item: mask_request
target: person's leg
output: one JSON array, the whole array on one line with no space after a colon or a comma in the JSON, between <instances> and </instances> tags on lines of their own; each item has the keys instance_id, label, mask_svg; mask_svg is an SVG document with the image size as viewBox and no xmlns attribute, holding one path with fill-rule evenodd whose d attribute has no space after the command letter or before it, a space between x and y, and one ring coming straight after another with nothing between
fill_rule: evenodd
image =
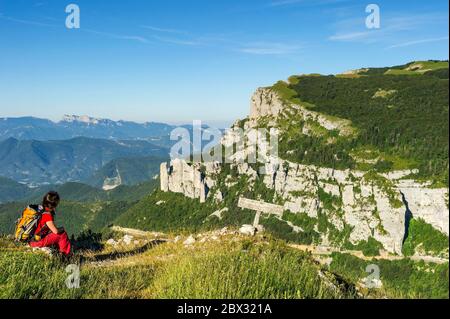
<instances>
[{"instance_id":1,"label":"person's leg","mask_svg":"<svg viewBox=\"0 0 450 319\"><path fill-rule=\"evenodd\" d=\"M30 246L38 248L45 247L58 246L59 251L64 254L66 255L70 253L71 246L66 232L59 234L55 234L51 233L49 234L39 241L30 243Z\"/></svg>"},{"instance_id":2,"label":"person's leg","mask_svg":"<svg viewBox=\"0 0 450 319\"><path fill-rule=\"evenodd\" d=\"M61 233L63 234L59 234L59 238L58 245L59 251L64 254L67 255L70 253L71 249L71 245L70 241L66 232Z\"/></svg>"}]
</instances>

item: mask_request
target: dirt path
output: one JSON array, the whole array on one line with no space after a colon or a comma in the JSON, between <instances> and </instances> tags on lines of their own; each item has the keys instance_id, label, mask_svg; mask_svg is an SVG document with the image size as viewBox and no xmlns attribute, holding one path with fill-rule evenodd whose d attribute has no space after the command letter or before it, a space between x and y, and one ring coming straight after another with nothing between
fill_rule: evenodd
<instances>
[{"instance_id":1,"label":"dirt path","mask_svg":"<svg viewBox=\"0 0 450 319\"><path fill-rule=\"evenodd\" d=\"M98 266L105 266L114 264L125 258L134 256L142 253L158 245L169 241L166 234L155 232L142 231L137 229L125 228L113 225L112 230L126 235L130 235L144 240L145 244L140 246L136 246L128 250L114 250L110 252L95 254L84 257L84 262L91 265ZM448 263L449 259L432 256L417 256L417 255L408 257L391 255L386 252L383 253L378 256L365 256L362 251L354 250L340 250L336 248L328 246L303 245L297 244L288 244L292 248L297 249L302 251L309 252L314 256L321 257L317 260L321 263L327 264L331 262L331 254L335 252L349 254L361 259L369 261L376 260L396 260L409 259L415 261L423 261L429 263L434 263L439 264Z\"/></svg>"},{"instance_id":2,"label":"dirt path","mask_svg":"<svg viewBox=\"0 0 450 319\"><path fill-rule=\"evenodd\" d=\"M112 230L129 236L133 236L133 238L138 239L141 245L130 245L122 246L118 244L112 246L113 250L109 251L96 253L90 253L83 256L83 263L94 266L107 266L119 263L123 260L143 253L153 248L158 245L168 242L167 236L163 233L151 232L128 228L125 228L113 225Z\"/></svg>"},{"instance_id":3,"label":"dirt path","mask_svg":"<svg viewBox=\"0 0 450 319\"><path fill-rule=\"evenodd\" d=\"M390 255L386 253L378 256L365 256L362 251L350 250L340 250L336 248L327 246L302 245L294 244L289 244L290 247L300 250L310 252L314 255L319 256L330 256L334 252L349 254L364 260L395 260L410 259L414 261L422 261L426 262L439 264L448 263L449 261L448 259L439 257L431 256L420 256L416 255L408 257Z\"/></svg>"}]
</instances>

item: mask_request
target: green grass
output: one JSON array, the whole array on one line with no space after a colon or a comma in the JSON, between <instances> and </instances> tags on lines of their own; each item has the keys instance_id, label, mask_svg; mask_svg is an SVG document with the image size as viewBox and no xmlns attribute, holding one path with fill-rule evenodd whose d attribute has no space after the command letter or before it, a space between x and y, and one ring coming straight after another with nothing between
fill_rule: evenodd
<instances>
[{"instance_id":1,"label":"green grass","mask_svg":"<svg viewBox=\"0 0 450 319\"><path fill-rule=\"evenodd\" d=\"M417 249L428 255L439 255L444 252L448 253L449 245L449 237L435 229L434 227L427 223L422 219L411 219L409 227L409 233L407 238L404 244L402 249L404 254L408 256L414 255Z\"/></svg>"},{"instance_id":2,"label":"green grass","mask_svg":"<svg viewBox=\"0 0 450 319\"><path fill-rule=\"evenodd\" d=\"M307 230L303 232L296 232L284 221L280 220L273 216L268 217L263 217L259 222L265 227L265 231L271 234L276 238L280 238L289 242L308 245L318 241L319 239L319 234L313 230Z\"/></svg>"},{"instance_id":3,"label":"green grass","mask_svg":"<svg viewBox=\"0 0 450 319\"><path fill-rule=\"evenodd\" d=\"M181 243L161 244L141 254L127 257L113 264L99 267L91 264L82 264L80 268L80 287L76 289L67 288L65 282L69 274L65 271L67 264L38 253L32 253L19 248L9 247L2 241L0 248L0 298L31 299L69 298L73 299L100 298L261 298L354 298L355 294L352 286L317 266L308 254L294 250L275 240L263 241L256 239L247 240L241 239L237 241L228 240L198 244L186 249Z\"/></svg>"},{"instance_id":4,"label":"green grass","mask_svg":"<svg viewBox=\"0 0 450 319\"><path fill-rule=\"evenodd\" d=\"M106 270L101 268L85 267L80 267L80 289L70 289L66 286L65 282L70 273L66 272L67 264L40 254L21 251L0 251L0 269L0 298L27 299L61 299L68 298L72 299L87 298L137 298L140 290L150 283L154 272L154 266L124 267L117 267Z\"/></svg>"},{"instance_id":5,"label":"green grass","mask_svg":"<svg viewBox=\"0 0 450 319\"><path fill-rule=\"evenodd\" d=\"M163 231L167 232L178 231L194 232L204 228L203 222L215 210L207 205L201 205L198 199L190 199L181 194L157 191L152 194L147 196L130 208L123 214L118 217L113 223L121 226L135 228L144 230Z\"/></svg>"},{"instance_id":6,"label":"green grass","mask_svg":"<svg viewBox=\"0 0 450 319\"><path fill-rule=\"evenodd\" d=\"M276 242L272 242L269 246L261 246L253 242L244 243L235 245L226 245L226 249L218 251L207 251L193 257L184 256L174 261L167 267L158 272L154 285L154 297L159 298L235 298L239 299L280 298L284 299L301 298L346 298L353 297L353 292L341 289L334 289L327 284L329 279L336 286L340 285L331 277L326 280L319 277L318 268L306 254L291 250Z\"/></svg>"},{"instance_id":7,"label":"green grass","mask_svg":"<svg viewBox=\"0 0 450 319\"><path fill-rule=\"evenodd\" d=\"M406 259L394 261L385 260L365 261L349 254L332 253L333 260L330 266L330 271L343 275L346 280L356 283L370 274L366 271L366 267L371 264L377 265L380 270L380 278L383 284L382 289L375 289L371 292L375 297L386 296L390 298L411 298L416 299L418 298L449 299L449 269L448 263L439 265L430 263L420 262L416 262Z\"/></svg>"},{"instance_id":8,"label":"green grass","mask_svg":"<svg viewBox=\"0 0 450 319\"><path fill-rule=\"evenodd\" d=\"M442 69L448 69L449 65L448 61L419 61L411 63L408 67L407 67L403 69L390 69L384 74L389 75L420 75L424 73L424 72L437 70ZM416 67L417 68L408 70L408 68L414 67L415 65Z\"/></svg>"},{"instance_id":9,"label":"green grass","mask_svg":"<svg viewBox=\"0 0 450 319\"><path fill-rule=\"evenodd\" d=\"M233 240L229 237L218 242L197 243L187 248L181 243L168 243L159 245L143 253L126 257L112 264L99 267L83 263L80 268L80 289L70 289L66 287L65 282L69 274L65 271L67 264L38 253L33 253L17 247L10 240L0 239L0 298L32 299L69 298L79 299L90 298L242 298L256 299L261 298L356 298L354 287L362 278L367 277L366 267L370 264L376 264L380 269L380 278L383 284L383 288L361 292L368 297L409 298L448 298L448 263L440 265L422 262L416 262L406 259L393 261L383 260L366 261L347 254L333 253L329 270L323 269L314 262L309 254L287 247L283 241L259 238Z\"/></svg>"},{"instance_id":10,"label":"green grass","mask_svg":"<svg viewBox=\"0 0 450 319\"><path fill-rule=\"evenodd\" d=\"M439 185L448 185L448 118L448 61L419 61L399 66L384 68L369 68L358 77L352 78L344 78L332 76L300 76L288 82L278 82L272 88L277 91L284 100L302 105L311 105L315 112L342 120L347 120L356 134L342 135L337 138L316 130L316 134L302 135L302 121L299 114L288 114L279 124L281 132L279 143L279 153L285 159L299 163L339 169L352 169L356 168L366 170L376 169L380 172L402 169L419 169L417 177L429 180ZM350 156L355 148L374 148L381 154L379 163L359 163ZM384 75L388 69L392 72L413 74L418 76L388 76ZM395 92L386 98L372 98L378 92ZM415 64L422 64L421 68L414 71L404 71ZM296 125L288 125L294 121Z\"/></svg>"},{"instance_id":11,"label":"green grass","mask_svg":"<svg viewBox=\"0 0 450 319\"><path fill-rule=\"evenodd\" d=\"M352 250L357 250L362 251L362 253L366 256L379 256L380 252L380 251L383 247L381 243L376 240L372 237L368 237L370 238L366 241L362 241L354 245L350 243L345 244L345 248Z\"/></svg>"}]
</instances>

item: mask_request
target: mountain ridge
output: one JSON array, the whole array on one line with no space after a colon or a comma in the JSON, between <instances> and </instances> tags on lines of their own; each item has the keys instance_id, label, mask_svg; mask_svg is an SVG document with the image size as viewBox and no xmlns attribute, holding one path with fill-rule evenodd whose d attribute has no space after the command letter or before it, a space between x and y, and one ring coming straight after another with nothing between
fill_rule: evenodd
<instances>
[{"instance_id":1,"label":"mountain ridge","mask_svg":"<svg viewBox=\"0 0 450 319\"><path fill-rule=\"evenodd\" d=\"M145 139L165 136L169 135L174 126L165 123L153 122L138 123L130 121L125 121L121 120L117 121L87 116L66 115L59 121L53 121L46 119L28 116L24 117L8 117L0 118L0 140L12 137L19 139L51 140L52 139L68 139L81 136L93 138L116 139Z\"/></svg>"},{"instance_id":2,"label":"mountain ridge","mask_svg":"<svg viewBox=\"0 0 450 319\"><path fill-rule=\"evenodd\" d=\"M168 149L143 140L116 140L96 139L85 137L77 137L67 140L52 140L48 141L30 140L18 140L12 137L0 142L0 175L30 185L55 184L71 181L83 181L88 179L97 171L109 162L116 159L127 157L152 156L156 158L166 158L168 154Z\"/></svg>"}]
</instances>

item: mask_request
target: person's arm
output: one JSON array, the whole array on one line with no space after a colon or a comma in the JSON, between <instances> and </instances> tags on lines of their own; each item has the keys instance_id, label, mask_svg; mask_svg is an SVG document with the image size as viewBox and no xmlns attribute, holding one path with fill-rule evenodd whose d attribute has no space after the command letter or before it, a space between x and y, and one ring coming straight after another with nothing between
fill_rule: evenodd
<instances>
[{"instance_id":1,"label":"person's arm","mask_svg":"<svg viewBox=\"0 0 450 319\"><path fill-rule=\"evenodd\" d=\"M52 233L56 234L60 234L64 232L64 228L60 227L61 228L57 228L53 221L49 221L47 222L46 223L47 227L49 228Z\"/></svg>"}]
</instances>

